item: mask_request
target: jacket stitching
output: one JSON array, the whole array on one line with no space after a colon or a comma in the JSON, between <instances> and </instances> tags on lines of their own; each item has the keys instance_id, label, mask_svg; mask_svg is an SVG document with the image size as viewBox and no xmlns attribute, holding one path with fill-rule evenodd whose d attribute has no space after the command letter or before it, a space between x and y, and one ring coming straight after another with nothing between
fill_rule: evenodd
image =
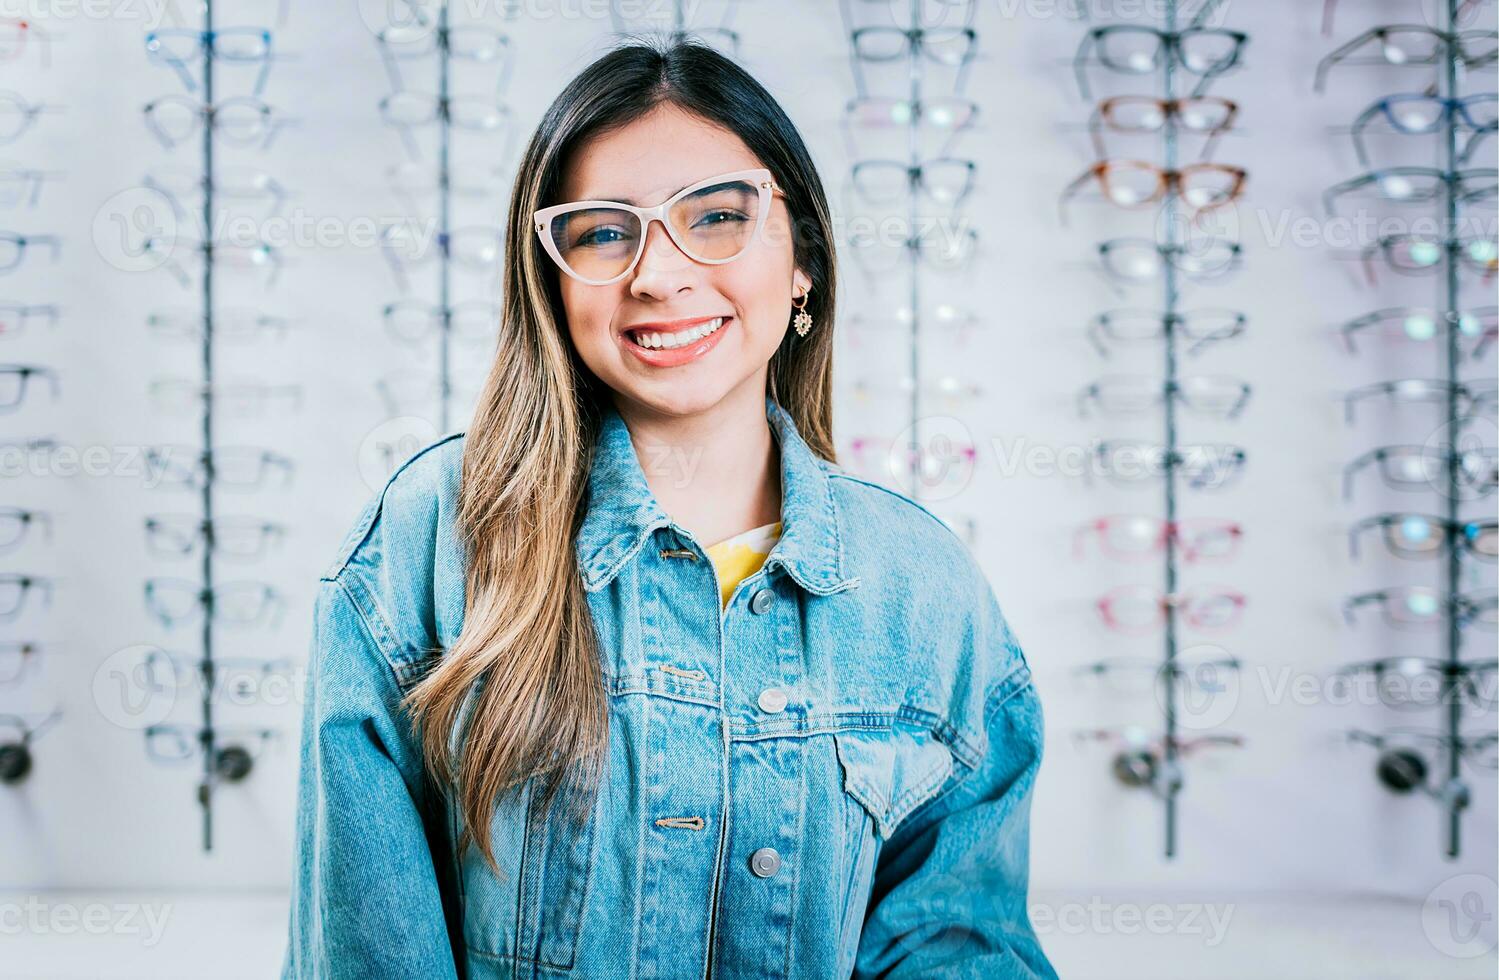
<instances>
[{"instance_id":1,"label":"jacket stitching","mask_svg":"<svg viewBox=\"0 0 1499 980\"><path fill-rule=\"evenodd\" d=\"M342 551L321 577L328 580L341 575L357 551L367 540L383 509L384 497L397 476L418 459L447 443L464 436L467 430L461 430L442 437L413 454L391 473L382 487L378 496L367 507L362 527L351 533Z\"/></svg>"}]
</instances>

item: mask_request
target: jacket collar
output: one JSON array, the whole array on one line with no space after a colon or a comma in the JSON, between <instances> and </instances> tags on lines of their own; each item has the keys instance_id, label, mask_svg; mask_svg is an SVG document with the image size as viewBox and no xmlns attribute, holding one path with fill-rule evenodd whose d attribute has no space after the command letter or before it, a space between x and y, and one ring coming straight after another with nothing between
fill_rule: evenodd
<instances>
[{"instance_id":1,"label":"jacket collar","mask_svg":"<svg viewBox=\"0 0 1499 980\"><path fill-rule=\"evenodd\" d=\"M587 511L576 541L576 552L586 591L593 592L605 587L657 528L670 527L685 540L692 540L691 534L676 524L661 508L649 488L626 425L613 402L605 402L599 437L590 471ZM805 589L816 594L829 594L858 584L845 570L839 515L826 467L801 438L789 413L767 395L766 413L780 450L782 501L782 534L764 563L767 570L779 564Z\"/></svg>"}]
</instances>

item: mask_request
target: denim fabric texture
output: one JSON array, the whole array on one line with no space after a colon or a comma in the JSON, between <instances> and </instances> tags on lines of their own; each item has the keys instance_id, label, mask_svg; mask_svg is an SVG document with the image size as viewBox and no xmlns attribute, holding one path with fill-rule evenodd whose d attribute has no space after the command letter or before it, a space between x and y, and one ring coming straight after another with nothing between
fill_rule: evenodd
<instances>
[{"instance_id":1,"label":"denim fabric texture","mask_svg":"<svg viewBox=\"0 0 1499 980\"><path fill-rule=\"evenodd\" d=\"M618 410L607 408L575 552L600 644L611 721L606 776L586 825L536 813L529 786L497 802L491 827L500 876L471 848L456 852L462 816L424 774L420 744L398 702L460 633L464 609L464 549L454 527L464 433L453 433L409 457L370 501L319 581L307 678L286 977L433 978L451 977L706 978L974 978L1055 977L1027 915L1029 809L1042 754L1042 710L1028 664L983 573L961 538L922 505L814 456L784 409L767 397L765 410L780 451L783 532L763 566L736 586L725 609L705 549L657 504Z\"/></svg>"}]
</instances>

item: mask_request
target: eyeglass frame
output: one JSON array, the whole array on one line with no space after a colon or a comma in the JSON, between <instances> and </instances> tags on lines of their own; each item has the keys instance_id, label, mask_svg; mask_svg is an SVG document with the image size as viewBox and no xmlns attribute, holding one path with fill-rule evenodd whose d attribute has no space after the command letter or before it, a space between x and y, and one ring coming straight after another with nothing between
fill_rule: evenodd
<instances>
[{"instance_id":1,"label":"eyeglass frame","mask_svg":"<svg viewBox=\"0 0 1499 980\"><path fill-rule=\"evenodd\" d=\"M1239 111L1238 103L1219 96L1200 95L1166 99L1134 94L1123 94L1104 98L1097 103L1089 119L1088 127L1096 156L1103 159L1108 154L1101 134L1105 129L1126 135L1156 132L1165 127L1168 120L1176 120L1173 124L1176 130L1207 137L1200 153L1200 159L1205 162L1210 159L1218 138L1232 128ZM1162 124L1154 129L1131 129L1112 122L1110 118L1112 112L1119 105L1130 104L1153 103L1162 113ZM1211 127L1195 128L1182 123L1182 104L1190 102L1209 102L1219 104L1224 110L1224 119Z\"/></svg>"},{"instance_id":2,"label":"eyeglass frame","mask_svg":"<svg viewBox=\"0 0 1499 980\"><path fill-rule=\"evenodd\" d=\"M660 221L670 239L682 253L697 263L711 265L722 265L742 257L750 249L748 244L735 255L722 259L707 259L698 257L679 239L666 216L670 208L690 194L716 184L744 178L753 179L760 195L755 228L749 236L751 242L760 238L774 194L786 198L785 191L778 185L769 169L761 167L723 173L705 178L683 188L658 205L646 208L608 200L585 200L547 206L532 213L535 230L545 252L563 273L584 284L596 286L611 285L628 277L635 269L644 251L651 220ZM605 207L633 214L641 224L641 233L635 254L624 270L614 277L604 280L587 279L573 271L562 257L549 233L550 225L556 217L574 211Z\"/></svg>"}]
</instances>

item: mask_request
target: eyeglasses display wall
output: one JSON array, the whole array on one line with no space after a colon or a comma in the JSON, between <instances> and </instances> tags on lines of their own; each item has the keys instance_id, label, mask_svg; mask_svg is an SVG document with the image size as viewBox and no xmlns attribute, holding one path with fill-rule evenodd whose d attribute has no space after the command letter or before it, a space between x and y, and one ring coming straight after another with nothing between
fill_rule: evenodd
<instances>
[{"instance_id":1,"label":"eyeglasses display wall","mask_svg":"<svg viewBox=\"0 0 1499 980\"><path fill-rule=\"evenodd\" d=\"M1348 546L1360 574L1374 574L1372 586L1347 596L1342 613L1370 654L1337 670L1337 679L1351 690L1369 690L1386 710L1371 726L1347 729L1349 742L1373 750L1375 778L1394 796L1429 795L1445 813L1442 851L1449 860L1462 853L1464 813L1473 805L1475 782L1491 797L1496 760L1494 631L1496 606L1493 567L1499 548L1493 505L1496 484L1494 298L1499 249L1493 234L1498 171L1494 167L1496 37L1492 4L1442 0L1424 7L1438 16L1434 23L1383 23L1352 33L1317 64L1313 86L1320 93L1333 85L1370 87L1371 102L1337 136L1350 139L1360 172L1326 189L1321 198L1329 216L1377 217L1377 233L1348 258L1375 308L1340 323L1336 331L1359 375L1371 370L1397 376L1349 387L1343 397L1349 427L1377 424L1376 443L1363 442L1343 470L1343 496L1363 512L1348 530ZM1325 7L1325 33L1361 12ZM1370 513L1368 501L1381 494L1398 499L1392 509Z\"/></svg>"},{"instance_id":2,"label":"eyeglasses display wall","mask_svg":"<svg viewBox=\"0 0 1499 980\"><path fill-rule=\"evenodd\" d=\"M1248 455L1237 443L1197 440L1183 424L1236 422L1245 411L1252 391L1248 380L1210 366L1232 356L1219 351L1242 344L1248 317L1240 310L1204 303L1196 297L1238 269L1242 250L1222 218L1239 201L1248 180L1244 168L1211 160L1222 136L1235 130L1240 107L1215 92L1221 77L1241 67L1248 35L1221 25L1223 11L1215 0L1161 3L1161 24L1105 23L1087 27L1071 66L1083 98L1096 100L1086 124L1096 160L1061 191L1062 220L1071 225L1078 202L1101 204L1151 219L1151 233L1109 238L1094 249L1104 275L1131 304L1102 311L1088 323L1087 336L1100 358L1111 366L1144 353L1157 359L1154 371L1104 373L1077 393L1078 413L1118 426L1138 417L1161 424L1157 439L1104 438L1094 444L1094 471L1128 492L1159 492L1162 508L1112 514L1087 521L1076 531L1076 557L1160 569L1160 582L1119 585L1096 602L1097 613L1110 636L1158 638L1160 656L1113 655L1078 666L1077 673L1111 696L1161 714L1156 723L1078 730L1076 741L1105 743L1112 752L1111 770L1119 784L1158 795L1164 807L1164 856L1177 855L1178 807L1189 759L1246 744L1240 733L1218 731L1210 704L1237 680L1242 661L1229 649L1247 601L1243 593L1220 580L1240 549L1245 529L1232 517L1183 514L1239 479Z\"/></svg>"},{"instance_id":3,"label":"eyeglasses display wall","mask_svg":"<svg viewBox=\"0 0 1499 980\"><path fill-rule=\"evenodd\" d=\"M0 411L0 577L20 612L0 625L0 775L0 887L277 895L288 875L316 585L358 512L404 459L438 438L446 346L449 433L465 427L466 400L498 353L498 269L475 269L504 223L517 152L567 79L630 32L689 30L735 56L777 98L806 142L830 197L840 285L835 334L833 434L845 469L913 496L967 536L1026 652L1046 711L1047 748L1032 812L1031 867L1038 898L1074 886L1142 897L1181 888L1226 904L1281 890L1395 896L1419 906L1444 881L1494 866L1493 659L1494 580L1481 531L1446 531L1447 253L1389 235L1438 233L1450 183L1459 203L1457 365L1462 525L1492 519L1495 495L1478 496L1493 456L1494 297L1481 242L1492 227L1493 71L1481 43L1496 8L1481 3L1456 27L1468 56L1455 101L1428 86L1446 76L1411 32L1389 32L1335 63L1314 94L1316 61L1384 20L1451 33L1421 0L1338 1L1330 34L1321 36L1323 6L1217 4L1203 22L1179 0L1173 28L1156 5L1094 3L1087 23L1065 17L1075 5L891 0L651 4L302 4L283 21L273 0L215 0L208 25L197 5L166 5L161 23L46 14L0 42L0 235L0 327L0 364L42 369L9 389L20 404ZM1449 710L1443 684L1460 698L1461 856L1448 860ZM1461 675L1448 682L1448 551L1423 546L1446 537L1460 554ZM1364 239L1292 241L1298 226L1326 227L1325 191L1338 220L1371 215ZM676 309L712 309L740 280L704 273ZM660 196L724 169L688 147ZM1175 356L1175 457L1165 456L1167 344ZM1175 858L1162 859L1164 810L1175 795ZM1444 126L1452 123L1461 177L1449 182ZM150 224L110 201L154 201ZM886 496L836 480L847 500Z\"/></svg>"},{"instance_id":4,"label":"eyeglasses display wall","mask_svg":"<svg viewBox=\"0 0 1499 980\"><path fill-rule=\"evenodd\" d=\"M419 358L418 363L380 377L375 384L388 418L417 428L382 444L385 467L389 471L436 434L459 426L478 391L477 369L485 367L500 318L499 292L505 166L513 151L515 124L505 99L516 56L509 35L485 21L460 21L448 3L396 3L386 9L389 22L374 35L392 92L379 101L380 118L399 135L407 160L387 170L390 185L409 211L408 219L385 227L380 245L401 298L385 304L381 314L388 335ZM430 356L437 361L433 369L419 363Z\"/></svg>"},{"instance_id":5,"label":"eyeglasses display wall","mask_svg":"<svg viewBox=\"0 0 1499 980\"><path fill-rule=\"evenodd\" d=\"M966 374L971 364L927 366L922 352L966 347L980 329L976 314L946 298L950 286L974 266L981 238L965 207L976 182L978 163L959 152L960 139L975 128L980 106L965 91L979 45L974 2L928 4L915 0L875 3L843 0L840 7L848 34L848 56L856 93L842 112L841 127L852 165L843 186L848 228L846 253L860 279L853 290L861 296L843 330L854 380L846 387L862 428L840 441L843 460L856 473L894 486L930 507L972 545L977 533L976 517L942 506L971 483L979 447L961 416L975 409L984 387Z\"/></svg>"},{"instance_id":6,"label":"eyeglasses display wall","mask_svg":"<svg viewBox=\"0 0 1499 980\"><path fill-rule=\"evenodd\" d=\"M285 513L285 490L295 469L291 458L247 434L300 410L302 387L223 370L242 358L247 348L285 343L290 319L267 306L285 259L277 247L250 234L235 234L237 215L274 216L289 195L285 187L251 162L288 122L281 109L261 100L279 55L280 20L267 25L221 22L216 2L205 0L198 25L155 29L144 35L145 55L164 83L181 89L154 96L144 107L145 124L166 151L166 162L141 182L170 202L171 218L148 229L140 250L162 277L161 295L174 297L148 314L145 327L167 363L195 351L197 373L153 378L148 385L150 402L171 437L146 450L165 507L144 517L147 552L162 568L143 583L146 608L161 630L177 639L171 647L147 647L139 665L144 686L192 709L192 717L172 717L143 728L147 756L166 767L197 768L203 850L214 848L214 800L223 787L248 779L262 750L285 733L280 728L239 722L227 696L247 676L291 673L287 658L223 653L240 633L252 650L255 636L278 624L286 606L282 590L254 572L284 541L288 526L268 515Z\"/></svg>"},{"instance_id":7,"label":"eyeglasses display wall","mask_svg":"<svg viewBox=\"0 0 1499 980\"><path fill-rule=\"evenodd\" d=\"M34 94L0 90L0 146L19 155L0 164L0 283L0 442L7 459L46 452L56 441L39 430L39 421L60 397L59 369L50 361L62 311L54 299L40 294L35 268L59 259L63 240L50 228L47 201L64 190L56 185L65 173L35 165L28 151L30 126L62 107L34 101ZM53 595L59 583L51 571L58 514L35 499L8 495L0 505L0 793L23 786L41 761L36 744L62 717L46 680L48 663L63 652L54 638ZM42 27L14 17L0 19L0 79L18 63L49 70L54 39Z\"/></svg>"}]
</instances>

